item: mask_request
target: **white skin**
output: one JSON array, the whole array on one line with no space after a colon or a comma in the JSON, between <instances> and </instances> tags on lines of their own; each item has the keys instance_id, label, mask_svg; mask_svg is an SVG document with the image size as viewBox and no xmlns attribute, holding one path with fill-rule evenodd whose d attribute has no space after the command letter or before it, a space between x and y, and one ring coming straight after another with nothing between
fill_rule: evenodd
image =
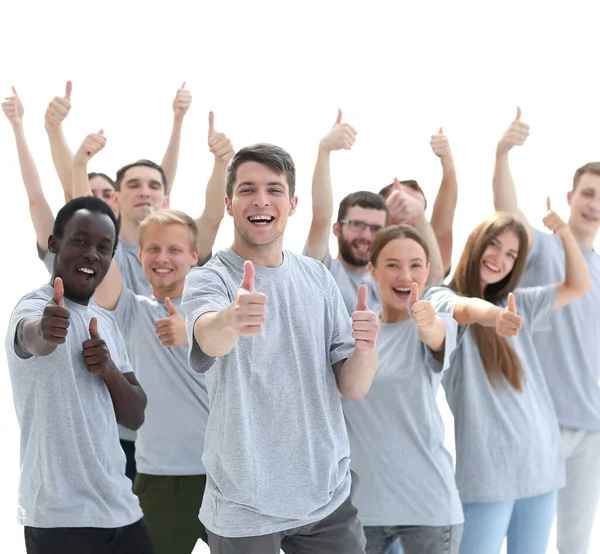
<instances>
[{"instance_id":1,"label":"white skin","mask_svg":"<svg viewBox=\"0 0 600 554\"><path fill-rule=\"evenodd\" d=\"M512 271L515 262L518 256L520 244L518 236L513 231L507 231L495 237L486 248L482 256L480 263L480 277L483 289L488 285L496 283L502 280Z\"/></svg>"},{"instance_id":2,"label":"white skin","mask_svg":"<svg viewBox=\"0 0 600 554\"><path fill-rule=\"evenodd\" d=\"M101 199L108 204L116 215L118 214L118 210L117 205L113 198L113 194L115 191L113 185L103 177L98 175L89 180L93 196Z\"/></svg>"},{"instance_id":3,"label":"white skin","mask_svg":"<svg viewBox=\"0 0 600 554\"><path fill-rule=\"evenodd\" d=\"M567 200L570 207L570 215L568 223L570 228L578 243L583 247L592 250L594 241L600 228L600 176L590 173L585 173L579 179L574 191L570 191L567 196Z\"/></svg>"}]
</instances>

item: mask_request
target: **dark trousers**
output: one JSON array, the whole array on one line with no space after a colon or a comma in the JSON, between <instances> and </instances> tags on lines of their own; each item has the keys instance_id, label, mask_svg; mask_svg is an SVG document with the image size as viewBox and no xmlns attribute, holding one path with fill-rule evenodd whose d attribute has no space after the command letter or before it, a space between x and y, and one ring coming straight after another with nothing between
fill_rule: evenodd
<instances>
[{"instance_id":1,"label":"dark trousers","mask_svg":"<svg viewBox=\"0 0 600 554\"><path fill-rule=\"evenodd\" d=\"M26 554L155 554L144 519L124 527L112 529L96 528L44 528L24 527Z\"/></svg>"},{"instance_id":2,"label":"dark trousers","mask_svg":"<svg viewBox=\"0 0 600 554\"><path fill-rule=\"evenodd\" d=\"M128 478L133 482L135 478L136 473L135 450L135 441L123 440L121 438L120 443L122 448L126 456L126 468L125 473Z\"/></svg>"}]
</instances>

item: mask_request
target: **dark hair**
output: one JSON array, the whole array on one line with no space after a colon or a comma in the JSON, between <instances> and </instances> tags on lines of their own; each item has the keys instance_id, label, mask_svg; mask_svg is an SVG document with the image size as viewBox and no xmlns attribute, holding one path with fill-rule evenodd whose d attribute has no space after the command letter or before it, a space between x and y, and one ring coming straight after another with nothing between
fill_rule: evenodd
<instances>
[{"instance_id":1,"label":"dark hair","mask_svg":"<svg viewBox=\"0 0 600 554\"><path fill-rule=\"evenodd\" d=\"M237 171L240 166L247 162L255 162L266 166L279 175L284 175L288 184L290 198L294 196L295 192L295 166L292 158L288 152L281 148L271 144L262 143L246 147L239 150L234 156L227 169L226 184L226 195L230 200L233 195L233 188L237 175Z\"/></svg>"},{"instance_id":2,"label":"dark hair","mask_svg":"<svg viewBox=\"0 0 600 554\"><path fill-rule=\"evenodd\" d=\"M585 174L589 173L600 176L600 162L590 162L577 169L574 175L573 180L573 186L572 191L576 191L575 190L580 178Z\"/></svg>"},{"instance_id":3,"label":"dark hair","mask_svg":"<svg viewBox=\"0 0 600 554\"><path fill-rule=\"evenodd\" d=\"M350 194L343 198L339 205L337 222L338 221L345 219L349 209L355 206L358 206L365 209L372 209L386 212L386 224L389 214L385 201L385 200L381 195L368 191L359 191Z\"/></svg>"},{"instance_id":4,"label":"dark hair","mask_svg":"<svg viewBox=\"0 0 600 554\"><path fill-rule=\"evenodd\" d=\"M115 188L115 183L112 178L105 174L103 173L91 172L87 174L88 180L90 180L96 177L101 177L110 183L113 188Z\"/></svg>"},{"instance_id":5,"label":"dark hair","mask_svg":"<svg viewBox=\"0 0 600 554\"><path fill-rule=\"evenodd\" d=\"M416 180L409 179L411 180L405 180L399 181L401 184L418 192L423 196L425 202L424 207L427 208L427 200L424 193L422 189ZM393 187L394 183L393 183L382 188L378 193L386 199L387 199L393 191Z\"/></svg>"},{"instance_id":6,"label":"dark hair","mask_svg":"<svg viewBox=\"0 0 600 554\"><path fill-rule=\"evenodd\" d=\"M426 263L429 263L429 248L425 240L420 233L410 226L405 224L398 224L389 226L380 231L375 237L370 247L370 261L374 267L377 265L377 261L380 254L384 247L390 242L397 239L409 239L414 241L422 247L425 253Z\"/></svg>"},{"instance_id":7,"label":"dark hair","mask_svg":"<svg viewBox=\"0 0 600 554\"><path fill-rule=\"evenodd\" d=\"M53 229L53 236L60 239L63 237L65 228L68 223L76 212L80 210L87 210L91 212L101 213L109 216L115 227L115 241L113 251L116 249L118 243L119 225L115 216L112 210L107 203L100 199L93 196L82 196L74 199L65 204L59 211L56 216Z\"/></svg>"},{"instance_id":8,"label":"dark hair","mask_svg":"<svg viewBox=\"0 0 600 554\"><path fill-rule=\"evenodd\" d=\"M165 172L161 166L149 160L143 159L129 164L121 168L117 171L116 178L114 185L116 191L120 191L122 182L126 172L130 169L139 166L152 168L160 172L162 183L165 192L166 194L167 188L167 180Z\"/></svg>"}]
</instances>

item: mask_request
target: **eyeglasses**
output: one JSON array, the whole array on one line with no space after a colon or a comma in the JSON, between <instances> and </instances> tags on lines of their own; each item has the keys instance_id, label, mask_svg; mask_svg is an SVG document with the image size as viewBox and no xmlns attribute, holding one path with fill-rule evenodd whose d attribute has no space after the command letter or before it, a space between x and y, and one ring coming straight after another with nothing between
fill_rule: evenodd
<instances>
[{"instance_id":1,"label":"eyeglasses","mask_svg":"<svg viewBox=\"0 0 600 554\"><path fill-rule=\"evenodd\" d=\"M365 231L368 227L373 234L377 234L383 227L379 225L375 225L369 224L359 220L350 220L344 219L339 221L340 224L349 224L354 230L359 231Z\"/></svg>"}]
</instances>

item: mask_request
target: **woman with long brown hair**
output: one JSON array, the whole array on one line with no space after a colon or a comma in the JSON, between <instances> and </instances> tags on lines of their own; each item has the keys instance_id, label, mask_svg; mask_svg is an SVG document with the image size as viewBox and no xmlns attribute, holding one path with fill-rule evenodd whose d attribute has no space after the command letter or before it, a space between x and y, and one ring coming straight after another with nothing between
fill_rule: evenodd
<instances>
[{"instance_id":1,"label":"woman with long brown hair","mask_svg":"<svg viewBox=\"0 0 600 554\"><path fill-rule=\"evenodd\" d=\"M495 213L477 226L468 239L450 285L429 289L427 297L438 311L451 313L459 325L460 340L452 361L452 366L443 381L449 405L454 415L456 448L456 479L466 517L460 554L499 554L506 536L509 554L545 554L555 510L556 491L564 485L564 461L559 426L532 340L532 332L548 325L552 310L566 305L588 293L591 285L586 263L569 228L556 213L549 210L544 219L546 227L560 236L564 247L566 278L562 283L539 287L516 289L524 269L528 249L526 229L514 217L505 213Z\"/></svg>"}]
</instances>

